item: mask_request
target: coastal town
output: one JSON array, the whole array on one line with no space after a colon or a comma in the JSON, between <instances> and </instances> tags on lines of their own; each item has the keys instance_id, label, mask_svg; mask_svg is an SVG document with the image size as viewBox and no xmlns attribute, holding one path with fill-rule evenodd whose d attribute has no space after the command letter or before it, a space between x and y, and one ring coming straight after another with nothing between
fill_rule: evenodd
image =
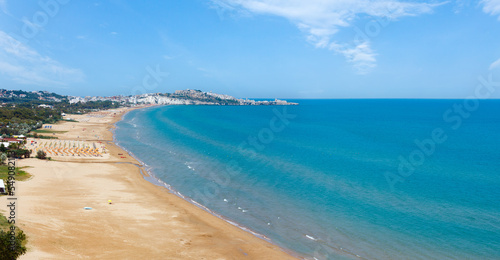
<instances>
[{"instance_id":1,"label":"coastal town","mask_svg":"<svg viewBox=\"0 0 500 260\"><path fill-rule=\"evenodd\" d=\"M204 92L200 90L193 90L189 89L187 90L178 90L173 93L154 93L126 96L96 97L70 97L69 102L72 103L82 102L83 103L91 101L110 101L117 102L124 105L143 105L148 104L171 105L297 105L297 103L289 102L277 99L269 101L269 100L258 101L249 99L239 99L229 95L212 93L213 92Z\"/></svg>"},{"instance_id":2,"label":"coastal town","mask_svg":"<svg viewBox=\"0 0 500 260\"><path fill-rule=\"evenodd\" d=\"M32 92L0 89L0 102L4 103L13 102L25 102L36 101L40 103L38 107L51 107L50 103L68 102L71 104L104 101L109 101L124 106L147 105L155 104L160 105L244 105L298 105L298 103L290 102L278 99L270 100L257 100L238 98L228 95L189 89L185 90L178 90L173 93L149 93L137 95L119 95L106 97L98 96L87 96L83 97L77 96L68 96L60 95L46 91L30 91Z\"/></svg>"}]
</instances>

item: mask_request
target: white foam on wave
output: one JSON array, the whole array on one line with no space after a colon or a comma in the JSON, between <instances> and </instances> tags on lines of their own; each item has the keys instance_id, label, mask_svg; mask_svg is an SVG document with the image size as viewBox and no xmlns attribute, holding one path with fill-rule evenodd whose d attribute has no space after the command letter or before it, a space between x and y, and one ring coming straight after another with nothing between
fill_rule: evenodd
<instances>
[{"instance_id":1,"label":"white foam on wave","mask_svg":"<svg viewBox=\"0 0 500 260\"><path fill-rule=\"evenodd\" d=\"M315 238L314 237L309 235L304 235L309 239L315 241L319 240Z\"/></svg>"}]
</instances>

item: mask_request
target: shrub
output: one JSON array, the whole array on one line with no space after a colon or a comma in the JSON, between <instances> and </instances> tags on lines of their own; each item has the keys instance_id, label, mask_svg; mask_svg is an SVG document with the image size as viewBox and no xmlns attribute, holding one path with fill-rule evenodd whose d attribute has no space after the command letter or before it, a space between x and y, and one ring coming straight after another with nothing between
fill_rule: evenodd
<instances>
[{"instance_id":1,"label":"shrub","mask_svg":"<svg viewBox=\"0 0 500 260\"><path fill-rule=\"evenodd\" d=\"M41 159L46 159L46 153L42 150L38 150L36 156L36 158Z\"/></svg>"},{"instance_id":2,"label":"shrub","mask_svg":"<svg viewBox=\"0 0 500 260\"><path fill-rule=\"evenodd\" d=\"M11 260L16 259L20 256L26 253L27 249L24 245L26 240L26 236L22 230L16 228L16 232L15 239L11 241L11 236L10 232L6 232L0 229L0 260Z\"/></svg>"},{"instance_id":3,"label":"shrub","mask_svg":"<svg viewBox=\"0 0 500 260\"><path fill-rule=\"evenodd\" d=\"M0 164L3 165L4 165L7 159L7 154L2 152L0 155Z\"/></svg>"}]
</instances>

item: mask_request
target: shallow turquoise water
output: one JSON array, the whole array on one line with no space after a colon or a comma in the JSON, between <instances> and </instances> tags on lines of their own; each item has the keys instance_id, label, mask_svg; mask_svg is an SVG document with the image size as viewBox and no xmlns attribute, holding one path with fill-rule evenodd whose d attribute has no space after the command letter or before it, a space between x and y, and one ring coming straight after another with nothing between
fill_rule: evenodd
<instances>
[{"instance_id":1,"label":"shallow turquoise water","mask_svg":"<svg viewBox=\"0 0 500 260\"><path fill-rule=\"evenodd\" d=\"M465 102L461 100L299 100L300 106L165 106L131 111L117 124L116 141L144 162L155 175L174 189L222 216L269 238L275 243L312 259L466 259L500 259L500 127L500 101L480 100L478 109L467 107L457 110Z\"/></svg>"}]
</instances>

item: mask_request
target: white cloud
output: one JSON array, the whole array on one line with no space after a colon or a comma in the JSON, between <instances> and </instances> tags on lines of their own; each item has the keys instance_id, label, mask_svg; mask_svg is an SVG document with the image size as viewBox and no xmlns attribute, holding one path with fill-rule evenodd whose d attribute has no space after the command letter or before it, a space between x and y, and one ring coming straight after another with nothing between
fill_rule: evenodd
<instances>
[{"instance_id":1,"label":"white cloud","mask_svg":"<svg viewBox=\"0 0 500 260\"><path fill-rule=\"evenodd\" d=\"M339 44L332 40L334 36L340 29L351 26L354 21L361 16L369 16L375 18L385 18L388 20L395 20L401 17L418 15L432 12L433 8L441 4L434 4L418 2L404 2L397 0L285 0L212 0L212 3L223 9L230 11L247 11L254 14L271 15L282 17L287 19L293 23L306 34L307 40L317 48L329 48L340 54L344 55L349 62L353 63L354 67L376 67L376 62L375 55L370 47L369 39L362 42L356 42L350 47L345 47L346 44ZM360 72L365 73L364 69Z\"/></svg>"},{"instance_id":2,"label":"white cloud","mask_svg":"<svg viewBox=\"0 0 500 260\"><path fill-rule=\"evenodd\" d=\"M500 0L482 0L481 2L483 5L483 11L488 14L493 15L499 15L498 19L500 20Z\"/></svg>"},{"instance_id":3,"label":"white cloud","mask_svg":"<svg viewBox=\"0 0 500 260\"><path fill-rule=\"evenodd\" d=\"M58 62L48 57L40 55L39 53L18 41L3 31L0 31L0 75L6 76L12 81L23 84L30 84L43 86L52 85L65 86L70 83L83 81L84 77L84 73L80 70L66 67Z\"/></svg>"},{"instance_id":4,"label":"white cloud","mask_svg":"<svg viewBox=\"0 0 500 260\"><path fill-rule=\"evenodd\" d=\"M372 70L376 65L376 58L375 58L377 54L371 49L369 42L362 42L353 47L350 47L346 45L342 45L335 43L330 44L330 49L331 49L344 56L348 62L353 64L353 66L359 74L366 74Z\"/></svg>"},{"instance_id":5,"label":"white cloud","mask_svg":"<svg viewBox=\"0 0 500 260\"><path fill-rule=\"evenodd\" d=\"M7 0L0 0L0 9L3 13L8 14L9 14L8 10L7 9Z\"/></svg>"},{"instance_id":6,"label":"white cloud","mask_svg":"<svg viewBox=\"0 0 500 260\"><path fill-rule=\"evenodd\" d=\"M492 70L498 67L500 67L500 59L497 60L490 65L489 69Z\"/></svg>"},{"instance_id":7,"label":"white cloud","mask_svg":"<svg viewBox=\"0 0 500 260\"><path fill-rule=\"evenodd\" d=\"M457 14L461 12L466 8L468 8L471 4L472 3L468 0L455 0L454 2L453 11Z\"/></svg>"}]
</instances>

